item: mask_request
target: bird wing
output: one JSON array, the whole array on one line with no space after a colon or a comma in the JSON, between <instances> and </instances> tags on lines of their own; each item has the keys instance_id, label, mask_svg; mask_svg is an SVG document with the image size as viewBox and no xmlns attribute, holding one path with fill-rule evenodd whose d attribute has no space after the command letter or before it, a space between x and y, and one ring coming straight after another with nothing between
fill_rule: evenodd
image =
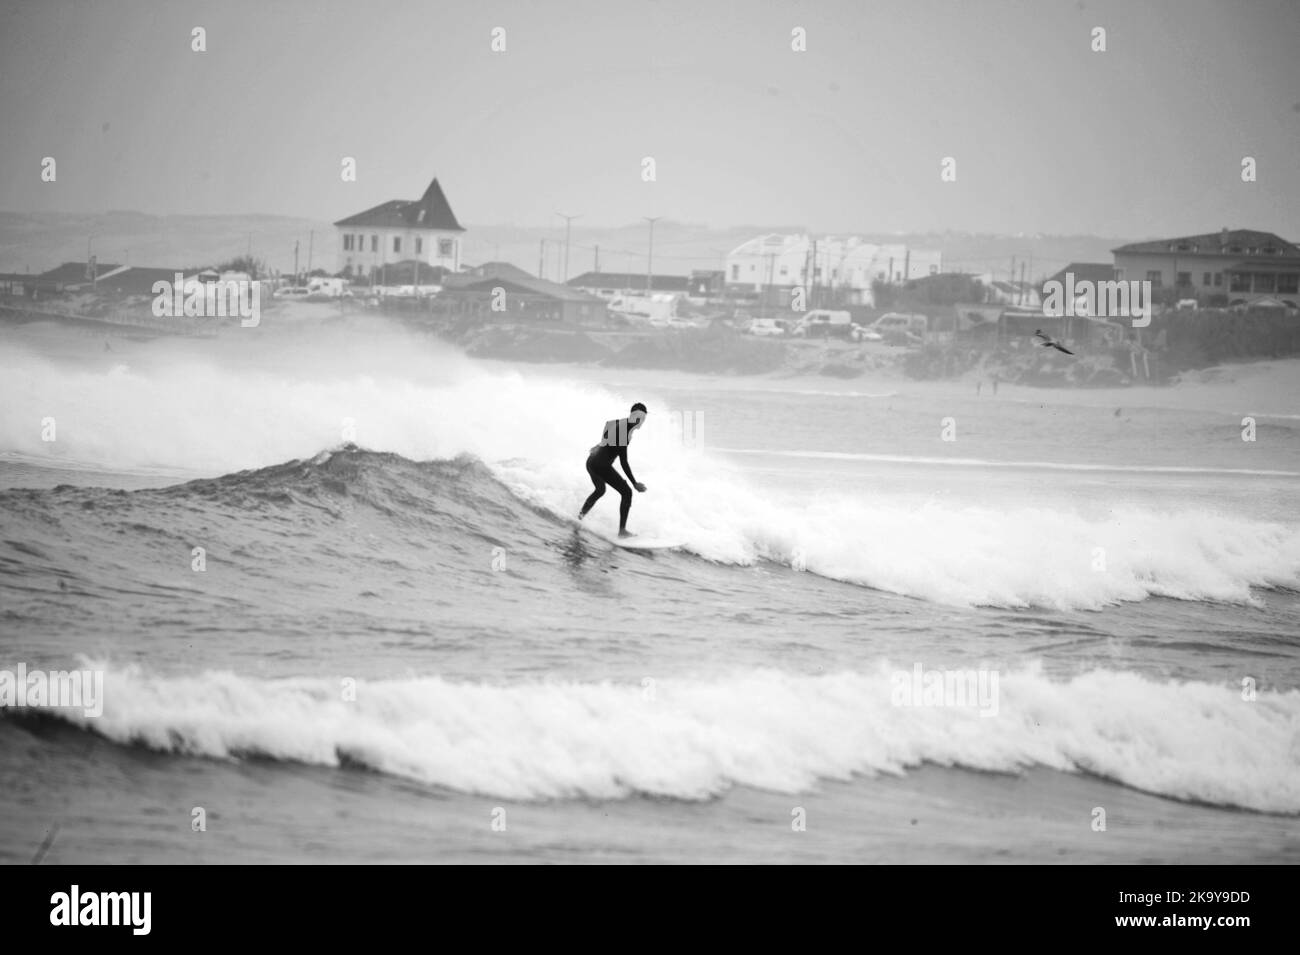
<instances>
[{"instance_id":1,"label":"bird wing","mask_svg":"<svg viewBox=\"0 0 1300 955\"><path fill-rule=\"evenodd\" d=\"M1058 344L1052 341L1051 346L1064 353L1068 355L1073 355L1073 352Z\"/></svg>"}]
</instances>

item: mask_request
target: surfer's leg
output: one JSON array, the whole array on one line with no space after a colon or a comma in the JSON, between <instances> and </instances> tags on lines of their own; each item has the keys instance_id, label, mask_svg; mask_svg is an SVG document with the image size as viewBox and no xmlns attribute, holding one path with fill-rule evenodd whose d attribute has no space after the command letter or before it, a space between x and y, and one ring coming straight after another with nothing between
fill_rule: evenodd
<instances>
[{"instance_id":1,"label":"surfer's leg","mask_svg":"<svg viewBox=\"0 0 1300 955\"><path fill-rule=\"evenodd\" d=\"M619 532L624 533L632 502L632 490L624 480L611 467L609 473L605 475L605 481L621 495Z\"/></svg>"},{"instance_id":2,"label":"surfer's leg","mask_svg":"<svg viewBox=\"0 0 1300 955\"><path fill-rule=\"evenodd\" d=\"M600 469L594 466L592 460L588 458L587 467L588 473L595 487L594 491L586 500L580 511L579 519L584 518L589 511L605 492L606 480Z\"/></svg>"}]
</instances>

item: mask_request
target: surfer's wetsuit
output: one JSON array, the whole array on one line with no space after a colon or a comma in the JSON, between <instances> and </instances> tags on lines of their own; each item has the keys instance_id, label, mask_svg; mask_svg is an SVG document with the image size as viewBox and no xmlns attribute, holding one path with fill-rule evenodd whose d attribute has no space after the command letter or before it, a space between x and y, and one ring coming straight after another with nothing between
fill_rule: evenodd
<instances>
[{"instance_id":1,"label":"surfer's wetsuit","mask_svg":"<svg viewBox=\"0 0 1300 955\"><path fill-rule=\"evenodd\" d=\"M634 430L628 418L607 421L601 442L591 448L586 464L586 468L595 488L582 507L580 517L585 516L594 504L604 495L607 484L615 488L621 496L619 530L624 532L632 503L632 491L628 484L614 469L614 461L617 459L631 484L637 484L630 468L627 457L627 448Z\"/></svg>"}]
</instances>

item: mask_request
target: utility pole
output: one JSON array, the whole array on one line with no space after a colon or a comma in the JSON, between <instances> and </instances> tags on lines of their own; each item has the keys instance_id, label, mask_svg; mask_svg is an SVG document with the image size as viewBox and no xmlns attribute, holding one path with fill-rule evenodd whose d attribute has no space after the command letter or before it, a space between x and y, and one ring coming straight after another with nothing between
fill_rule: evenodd
<instances>
[{"instance_id":1,"label":"utility pole","mask_svg":"<svg viewBox=\"0 0 1300 955\"><path fill-rule=\"evenodd\" d=\"M652 278L653 231L654 223L664 216L658 216L654 217L641 217L649 223L649 239L647 263L646 288L647 299L651 296Z\"/></svg>"},{"instance_id":2,"label":"utility pole","mask_svg":"<svg viewBox=\"0 0 1300 955\"><path fill-rule=\"evenodd\" d=\"M817 306L816 282L818 266L817 241L813 238L810 242L811 261L812 263L809 273L809 295L807 305L813 308Z\"/></svg>"},{"instance_id":3,"label":"utility pole","mask_svg":"<svg viewBox=\"0 0 1300 955\"><path fill-rule=\"evenodd\" d=\"M600 254L599 245L596 245L594 251L594 272L598 274L600 273Z\"/></svg>"},{"instance_id":4,"label":"utility pole","mask_svg":"<svg viewBox=\"0 0 1300 955\"><path fill-rule=\"evenodd\" d=\"M299 240L295 240L294 259L294 284L295 286L299 284Z\"/></svg>"},{"instance_id":5,"label":"utility pole","mask_svg":"<svg viewBox=\"0 0 1300 955\"><path fill-rule=\"evenodd\" d=\"M580 215L568 215L558 212L555 214L566 220L563 272L561 279L561 283L567 283L569 275L570 226L573 219L581 217Z\"/></svg>"},{"instance_id":6,"label":"utility pole","mask_svg":"<svg viewBox=\"0 0 1300 955\"><path fill-rule=\"evenodd\" d=\"M309 242L308 265L308 273L310 273L312 269L312 264L314 241L314 230L309 231Z\"/></svg>"},{"instance_id":7,"label":"utility pole","mask_svg":"<svg viewBox=\"0 0 1300 955\"><path fill-rule=\"evenodd\" d=\"M542 238L540 241L538 279L544 279L545 263L545 255L546 239Z\"/></svg>"}]
</instances>

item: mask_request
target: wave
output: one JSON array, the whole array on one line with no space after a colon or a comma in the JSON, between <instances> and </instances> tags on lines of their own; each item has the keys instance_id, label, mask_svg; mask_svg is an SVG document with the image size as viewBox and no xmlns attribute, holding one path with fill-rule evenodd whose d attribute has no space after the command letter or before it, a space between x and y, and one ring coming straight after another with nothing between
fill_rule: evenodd
<instances>
[{"instance_id":1,"label":"wave","mask_svg":"<svg viewBox=\"0 0 1300 955\"><path fill-rule=\"evenodd\" d=\"M1108 508L1103 519L1048 507L982 507L875 497L866 500L825 494L805 502L777 504L722 469L681 458L663 491L640 496L633 513L633 528L647 535L683 541L687 550L714 563L745 566L772 561L843 582L950 605L1090 609L1153 597L1250 604L1256 589L1300 589L1300 530L1291 525L1246 520L1197 509L1166 513L1133 507ZM47 552L60 545L41 536L51 518L64 526L67 540L87 541L150 561L150 528L156 534L197 521L225 525L233 535L266 542L269 534L290 533L294 549L315 537L320 553L336 553L337 574L375 555L360 552L344 525L355 507L366 507L391 526L380 538L435 551L470 540L519 541L524 531L540 542L564 525L588 489L576 483L571 461L540 469L531 462L499 462L491 467L468 455L425 463L349 446L302 460L159 489L128 492L64 488L53 491L0 491L0 503L13 522L10 538L21 539L20 521ZM141 535L138 549L119 527L127 514ZM593 518L610 524L616 512L612 505ZM535 558L557 560L542 547ZM661 460L657 480L670 468Z\"/></svg>"},{"instance_id":2,"label":"wave","mask_svg":"<svg viewBox=\"0 0 1300 955\"><path fill-rule=\"evenodd\" d=\"M982 716L976 708L896 705L892 666L884 661L876 672L808 676L767 669L709 679L663 678L643 686L613 683L539 682L507 685L455 682L434 676L357 682L354 701L345 701L342 680L315 678L262 680L222 671L183 677L152 675L135 666L106 670L103 716L91 719L74 710L44 711L114 741L169 753L216 758L257 757L334 767L353 765L460 791L517 799L665 797L702 801L737 785L796 794L824 781L903 772L926 763L1011 773L1033 766L1099 775L1135 789L1183 800L1282 814L1300 813L1300 691L1264 692L1247 704L1235 688L1204 683L1155 682L1132 673L1098 670L1059 682L1033 667L998 675L996 716Z\"/></svg>"},{"instance_id":3,"label":"wave","mask_svg":"<svg viewBox=\"0 0 1300 955\"><path fill-rule=\"evenodd\" d=\"M726 454L698 448L674 430L683 420L663 396L490 371L419 339L386 330L328 327L279 342L269 332L234 357L205 352L147 353L133 364L69 368L32 355L0 353L0 448L21 456L88 461L107 469L176 469L225 476L164 498L132 491L145 512L135 519L165 527L164 518L147 519L153 501L185 506L188 494L240 521L244 481L280 487L285 508L374 494L370 503L390 520L415 519L457 497L471 502L457 526L478 523L479 536L505 538L518 518L541 511L553 521L570 518L591 489L582 462L605 422L641 399L652 413L633 445L633 463L650 492L636 496L631 528L645 535L682 541L697 555L720 564L780 563L848 583L951 605L1091 609L1153 597L1250 603L1255 589L1300 587L1300 527L1293 522L1252 520L1198 508L1158 512L1118 500L1103 509L982 503L978 506L881 494L832 493L812 485L800 499L779 499L754 485ZM328 464L317 452L346 442L377 449ZM71 513L75 496L50 496L20 504ZM485 473L433 467L464 457L484 462ZM48 416L57 421L58 441L45 444L35 423ZM612 526L616 509L610 500L589 518L601 527ZM97 509L72 517L90 534ZM303 481L313 483L311 502L294 490Z\"/></svg>"},{"instance_id":4,"label":"wave","mask_svg":"<svg viewBox=\"0 0 1300 955\"><path fill-rule=\"evenodd\" d=\"M723 453L741 455L757 455L792 458L954 466L1060 470L1065 471L1235 475L1300 477L1300 472L1282 470L1222 468L1183 466L1126 465L1107 463L1080 463L917 456L845 452L726 448L718 448Z\"/></svg>"}]
</instances>

